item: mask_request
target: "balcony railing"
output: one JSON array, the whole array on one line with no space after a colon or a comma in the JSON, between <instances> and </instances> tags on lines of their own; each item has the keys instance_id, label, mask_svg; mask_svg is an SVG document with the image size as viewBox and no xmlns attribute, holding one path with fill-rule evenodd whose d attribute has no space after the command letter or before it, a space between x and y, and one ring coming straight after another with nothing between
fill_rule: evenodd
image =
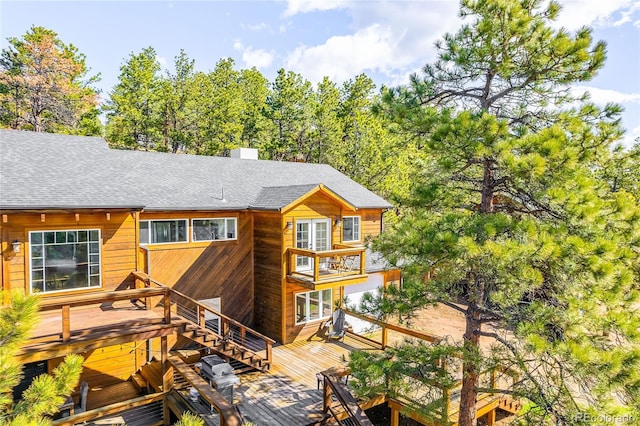
<instances>
[{"instance_id":1,"label":"balcony railing","mask_svg":"<svg viewBox=\"0 0 640 426\"><path fill-rule=\"evenodd\" d=\"M365 265L366 257L364 246L350 246L342 244L336 244L332 250L327 250L319 251L306 249L290 248L287 251L287 276L297 280L315 283L319 283L337 281L359 277L366 277Z\"/></svg>"}]
</instances>

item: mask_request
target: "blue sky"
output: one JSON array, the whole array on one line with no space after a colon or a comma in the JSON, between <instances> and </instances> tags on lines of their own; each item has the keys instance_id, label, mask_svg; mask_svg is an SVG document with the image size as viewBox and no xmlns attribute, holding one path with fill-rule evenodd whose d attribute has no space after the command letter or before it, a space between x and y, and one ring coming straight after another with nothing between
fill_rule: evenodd
<instances>
[{"instance_id":1,"label":"blue sky","mask_svg":"<svg viewBox=\"0 0 640 426\"><path fill-rule=\"evenodd\" d=\"M155 49L161 62L170 68L174 57L183 49L201 71L211 71L221 58L234 58L237 69L255 66L271 81L279 68L296 71L314 83L326 75L336 82L343 82L365 72L379 85L394 85L406 82L407 76L435 58L434 42L446 32L454 32L460 25L457 0L403 0L381 1L351 0L227 1L22 1L0 0L0 48L7 48L7 37L21 37L33 26L42 26L56 31L63 42L75 45L86 57L93 74L100 72L102 79L98 86L106 97L118 78L119 68L131 54L150 46ZM623 124L627 131L624 143L629 146L640 133L640 0L560 0L563 7L558 24L573 32L585 24L593 28L595 38L608 43L608 60L605 67L596 78L575 89L589 91L595 103L618 102L624 107Z\"/></svg>"}]
</instances>

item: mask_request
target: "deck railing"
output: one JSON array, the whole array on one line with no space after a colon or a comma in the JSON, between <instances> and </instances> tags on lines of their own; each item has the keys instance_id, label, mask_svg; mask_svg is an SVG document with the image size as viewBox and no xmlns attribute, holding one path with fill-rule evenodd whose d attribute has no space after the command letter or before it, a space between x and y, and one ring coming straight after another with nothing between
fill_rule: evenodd
<instances>
[{"instance_id":1,"label":"deck railing","mask_svg":"<svg viewBox=\"0 0 640 426\"><path fill-rule=\"evenodd\" d=\"M334 281L359 275L365 276L366 272L365 265L366 260L365 247L361 246L356 247L343 244L336 244L332 250L324 250L320 251L296 248L287 248L287 276L314 282L330 281Z\"/></svg>"},{"instance_id":2,"label":"deck railing","mask_svg":"<svg viewBox=\"0 0 640 426\"><path fill-rule=\"evenodd\" d=\"M242 346L259 355L264 351L264 362L270 365L273 359L272 350L274 340L219 312L201 303L194 299L156 281L143 272L137 271L132 274L136 280L136 287L149 288L160 288L165 289L169 292L171 309L175 309L176 313L204 328L211 330L225 340ZM216 319L207 319L208 316ZM164 304L166 310L168 305ZM148 287L152 285L157 287Z\"/></svg>"},{"instance_id":3,"label":"deck railing","mask_svg":"<svg viewBox=\"0 0 640 426\"><path fill-rule=\"evenodd\" d=\"M50 336L38 336L30 342L62 341L65 344L71 340L71 326L72 322L71 313L71 308L75 307L95 305L124 300L140 300L147 301L153 298L165 300L167 307L170 299L170 290L162 288L139 288L137 289L125 290L67 296L50 297L39 301L39 311L49 311L60 310L61 326L61 332ZM162 320L163 324L170 324L171 318L170 309L166 308Z\"/></svg>"}]
</instances>

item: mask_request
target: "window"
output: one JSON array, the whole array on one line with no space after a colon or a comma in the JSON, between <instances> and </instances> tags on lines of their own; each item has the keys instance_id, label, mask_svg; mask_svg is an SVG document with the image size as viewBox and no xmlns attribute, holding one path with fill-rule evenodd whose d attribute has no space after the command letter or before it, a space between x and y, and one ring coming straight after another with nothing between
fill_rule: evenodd
<instances>
[{"instance_id":1,"label":"window","mask_svg":"<svg viewBox=\"0 0 640 426\"><path fill-rule=\"evenodd\" d=\"M187 219L180 219L176 220L149 220L140 222L140 244L154 244L169 243L186 242L188 241L187 232Z\"/></svg>"},{"instance_id":2,"label":"window","mask_svg":"<svg viewBox=\"0 0 640 426\"><path fill-rule=\"evenodd\" d=\"M295 302L296 316L296 324L299 324L327 318L331 317L332 293L332 289L326 289L324 290L314 291L296 294Z\"/></svg>"},{"instance_id":3,"label":"window","mask_svg":"<svg viewBox=\"0 0 640 426\"><path fill-rule=\"evenodd\" d=\"M236 218L213 218L209 219L192 219L192 238L194 242L201 241L224 240L235 240L237 237L236 227L237 222Z\"/></svg>"},{"instance_id":4,"label":"window","mask_svg":"<svg viewBox=\"0 0 640 426\"><path fill-rule=\"evenodd\" d=\"M30 255L31 293L46 293L78 289L101 287L100 229L90 229L88 230L39 231L29 232Z\"/></svg>"},{"instance_id":5,"label":"window","mask_svg":"<svg viewBox=\"0 0 640 426\"><path fill-rule=\"evenodd\" d=\"M356 216L351 217L343 217L343 241L360 241L360 217Z\"/></svg>"}]
</instances>

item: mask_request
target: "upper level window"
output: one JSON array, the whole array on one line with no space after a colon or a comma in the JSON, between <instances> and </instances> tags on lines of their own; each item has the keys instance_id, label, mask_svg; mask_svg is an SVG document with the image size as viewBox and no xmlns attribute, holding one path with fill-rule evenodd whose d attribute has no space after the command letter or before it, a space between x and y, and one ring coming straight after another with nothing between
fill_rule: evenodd
<instances>
[{"instance_id":1,"label":"upper level window","mask_svg":"<svg viewBox=\"0 0 640 426\"><path fill-rule=\"evenodd\" d=\"M360 241L360 216L353 216L351 217L343 217L343 241L347 242L350 241Z\"/></svg>"},{"instance_id":2,"label":"upper level window","mask_svg":"<svg viewBox=\"0 0 640 426\"><path fill-rule=\"evenodd\" d=\"M192 237L194 242L202 241L225 240L233 240L237 239L237 222L236 218L212 218L208 219L192 219Z\"/></svg>"},{"instance_id":3,"label":"upper level window","mask_svg":"<svg viewBox=\"0 0 640 426\"><path fill-rule=\"evenodd\" d=\"M175 220L150 220L140 221L140 244L153 244L186 242L188 242L187 225L187 219L177 219Z\"/></svg>"},{"instance_id":4,"label":"upper level window","mask_svg":"<svg viewBox=\"0 0 640 426\"><path fill-rule=\"evenodd\" d=\"M31 293L47 293L87 288L100 287L101 283L100 236L100 229L80 230L36 231L29 232L31 289Z\"/></svg>"}]
</instances>

